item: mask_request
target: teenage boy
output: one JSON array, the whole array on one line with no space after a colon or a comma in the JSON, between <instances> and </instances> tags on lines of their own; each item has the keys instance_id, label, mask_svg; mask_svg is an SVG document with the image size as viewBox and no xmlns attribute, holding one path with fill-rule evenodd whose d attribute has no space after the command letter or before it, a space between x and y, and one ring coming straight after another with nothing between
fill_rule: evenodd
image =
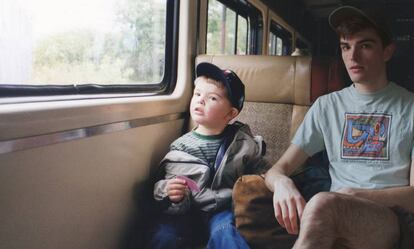
<instances>
[{"instance_id":1,"label":"teenage boy","mask_svg":"<svg viewBox=\"0 0 414 249\"><path fill-rule=\"evenodd\" d=\"M195 89L191 100L190 109L191 118L197 124L196 128L174 141L170 147L170 151L161 162L161 179L154 186L154 198L162 207L162 213L152 234L149 244L149 248L186 248L197 245L204 237L208 238L207 248L250 248L235 228L234 221L234 216L231 210L233 185L240 176L247 173L253 173L259 169L268 166L262 157L262 140L252 135L248 126L238 122L229 125L230 121L236 117L242 109L244 100L244 85L235 73L230 70L222 70L211 63L200 63L196 69Z\"/></svg>"},{"instance_id":2,"label":"teenage boy","mask_svg":"<svg viewBox=\"0 0 414 249\"><path fill-rule=\"evenodd\" d=\"M329 23L339 36L342 58L353 84L347 88L321 97L313 104L287 150L281 158L266 174L266 184L273 193L274 210L277 222L291 234L300 234L293 248L297 249L354 248L374 248L378 249L403 248L414 248L407 236L413 238L414 188L413 146L414 130L414 95L389 80L386 73L386 64L394 52L394 46L390 32L383 18L372 8L366 11L350 6L344 6L334 10L329 17ZM330 163L329 170L332 181L330 192L320 192L306 202L289 176L310 156L326 149Z\"/></svg>"}]
</instances>

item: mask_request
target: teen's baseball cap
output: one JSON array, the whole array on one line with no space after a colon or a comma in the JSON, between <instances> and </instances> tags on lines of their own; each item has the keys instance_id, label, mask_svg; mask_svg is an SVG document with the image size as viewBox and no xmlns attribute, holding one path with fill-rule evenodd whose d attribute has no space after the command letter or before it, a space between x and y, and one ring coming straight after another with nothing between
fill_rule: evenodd
<instances>
[{"instance_id":1,"label":"teen's baseball cap","mask_svg":"<svg viewBox=\"0 0 414 249\"><path fill-rule=\"evenodd\" d=\"M228 69L223 70L216 66L210 63L204 62L198 64L196 68L196 77L204 76L222 82L226 88L229 99L233 106L240 111L243 107L245 96L245 89L244 85L237 75L232 71Z\"/></svg>"},{"instance_id":2,"label":"teen's baseball cap","mask_svg":"<svg viewBox=\"0 0 414 249\"><path fill-rule=\"evenodd\" d=\"M352 6L343 6L337 8L330 13L329 18L329 25L335 30L338 25L344 20L354 16L360 17L366 20L373 25L378 32L382 32L387 38L390 42L392 39L392 34L383 9L373 6L368 6L359 8Z\"/></svg>"}]
</instances>

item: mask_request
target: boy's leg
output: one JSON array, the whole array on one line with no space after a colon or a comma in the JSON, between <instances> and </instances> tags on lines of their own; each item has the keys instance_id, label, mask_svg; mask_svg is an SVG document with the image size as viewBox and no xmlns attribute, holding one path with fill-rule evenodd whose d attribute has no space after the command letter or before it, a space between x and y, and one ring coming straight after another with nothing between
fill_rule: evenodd
<instances>
[{"instance_id":1,"label":"boy's leg","mask_svg":"<svg viewBox=\"0 0 414 249\"><path fill-rule=\"evenodd\" d=\"M170 215L162 214L156 222L154 227L150 230L148 243L146 248L155 249L176 249L191 248L196 245L200 243L202 239L202 232L198 231L201 226L200 224L201 222L199 217L190 214L180 215Z\"/></svg>"},{"instance_id":2,"label":"boy's leg","mask_svg":"<svg viewBox=\"0 0 414 249\"><path fill-rule=\"evenodd\" d=\"M250 248L245 240L240 234L236 228L234 222L234 217L233 213L229 210L225 210L212 216L208 221L210 234L209 240L207 245L207 249L212 249L216 248L218 249L237 248L239 249Z\"/></svg>"}]
</instances>

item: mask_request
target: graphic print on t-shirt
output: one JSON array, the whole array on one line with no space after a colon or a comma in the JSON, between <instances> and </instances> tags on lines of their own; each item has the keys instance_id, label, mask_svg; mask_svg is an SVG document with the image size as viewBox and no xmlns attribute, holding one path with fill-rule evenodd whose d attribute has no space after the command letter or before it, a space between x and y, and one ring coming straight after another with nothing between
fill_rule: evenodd
<instances>
[{"instance_id":1,"label":"graphic print on t-shirt","mask_svg":"<svg viewBox=\"0 0 414 249\"><path fill-rule=\"evenodd\" d=\"M382 114L372 114L350 113L345 113L345 123L343 133L342 141L341 158L346 159L364 159L385 160L389 160L389 133L392 115Z\"/></svg>"}]
</instances>

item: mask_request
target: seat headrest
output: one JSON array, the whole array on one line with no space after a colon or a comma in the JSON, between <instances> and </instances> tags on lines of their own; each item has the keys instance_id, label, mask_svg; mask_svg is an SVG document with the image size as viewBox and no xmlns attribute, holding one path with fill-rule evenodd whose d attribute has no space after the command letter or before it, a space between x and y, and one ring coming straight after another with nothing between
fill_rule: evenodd
<instances>
[{"instance_id":1,"label":"seat headrest","mask_svg":"<svg viewBox=\"0 0 414 249\"><path fill-rule=\"evenodd\" d=\"M245 89L246 101L259 102L281 103L285 104L306 105L310 105L311 57L295 56L270 56L248 55L199 55L196 59L196 64L203 62L209 62L214 64L223 69L230 69L236 73L245 85Z\"/></svg>"}]
</instances>

